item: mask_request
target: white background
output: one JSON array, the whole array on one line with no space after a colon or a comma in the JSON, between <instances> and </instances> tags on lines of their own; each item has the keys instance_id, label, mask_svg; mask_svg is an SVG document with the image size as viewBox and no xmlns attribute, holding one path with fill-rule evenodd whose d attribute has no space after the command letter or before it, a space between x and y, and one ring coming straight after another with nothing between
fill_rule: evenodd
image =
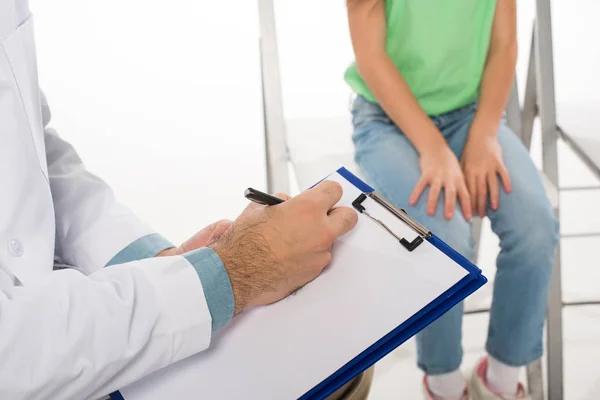
<instances>
[{"instance_id":1,"label":"white background","mask_svg":"<svg viewBox=\"0 0 600 400\"><path fill-rule=\"evenodd\" d=\"M75 144L88 167L112 184L117 196L168 238L178 242L206 224L223 217L234 218L245 205L242 193L247 186L265 188L264 157L257 5L255 0L212 1L88 0L30 0L35 16L41 82L53 112L53 124L61 135ZM349 92L342 75L352 58L343 0L275 0L276 6L285 115L288 119L347 115ZM600 106L600 51L598 47L600 2L593 0L554 0L553 5L557 102ZM594 383L600 378L592 366L598 364L598 308L565 311L567 399L597 399ZM598 239L563 240L564 299L583 299L598 296L599 272L596 251L600 243ZM372 399L418 398L420 376L414 366L414 350L409 343L385 359L378 368ZM561 195L563 232L600 231L599 191ZM521 93L528 61L534 1L520 0L519 5L519 59L517 69ZM597 185L597 181L565 147L561 146L561 185ZM465 348L470 364L480 355L486 330L486 316L465 319ZM498 240L485 228L479 262L489 276L493 276ZM490 284L471 299L478 305L488 304L492 288ZM534 137L534 160L540 166L539 137Z\"/></svg>"},{"instance_id":2,"label":"white background","mask_svg":"<svg viewBox=\"0 0 600 400\"><path fill-rule=\"evenodd\" d=\"M122 0L35 0L30 3L35 16L41 86L47 94L53 116L53 125L63 137L74 143L89 169L100 175L112 185L118 197L169 239L179 242L210 222L223 218L234 218L246 204L242 194L247 185L263 189L265 185L257 11L254 2L240 0L227 2Z\"/></svg>"}]
</instances>

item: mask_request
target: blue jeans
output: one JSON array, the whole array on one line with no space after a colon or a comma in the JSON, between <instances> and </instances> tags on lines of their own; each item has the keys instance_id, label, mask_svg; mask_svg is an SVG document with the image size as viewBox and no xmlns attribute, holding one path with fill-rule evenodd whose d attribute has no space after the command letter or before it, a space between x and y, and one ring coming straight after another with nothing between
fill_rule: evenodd
<instances>
[{"instance_id":1,"label":"blue jeans","mask_svg":"<svg viewBox=\"0 0 600 400\"><path fill-rule=\"evenodd\" d=\"M488 353L503 363L514 366L523 366L541 357L543 352L543 331L547 299L559 228L540 176L527 151L503 120L499 127L498 138L514 191L510 195L500 190L499 210L493 211L489 206L487 212L493 231L499 236L501 250L497 259L497 268L486 348ZM443 218L443 192L434 217L426 214L427 190L413 208L408 203L409 197L420 177L419 156L410 141L378 105L359 97L355 101L352 109L354 132L355 158L367 180L374 188L398 206L406 209L409 214L466 257L472 259L474 255L474 242L469 221L465 220L458 205L451 221ZM451 372L459 368L462 360L461 332L463 308L462 302L417 335L418 365L426 374L433 375ZM431 118L452 150L460 160L476 109L474 104L464 108Z\"/></svg>"}]
</instances>

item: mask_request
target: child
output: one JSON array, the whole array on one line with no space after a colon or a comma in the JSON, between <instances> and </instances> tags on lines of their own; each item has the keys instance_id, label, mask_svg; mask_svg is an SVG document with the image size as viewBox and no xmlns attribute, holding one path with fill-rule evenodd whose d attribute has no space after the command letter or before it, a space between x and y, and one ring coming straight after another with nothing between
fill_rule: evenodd
<instances>
[{"instance_id":1,"label":"child","mask_svg":"<svg viewBox=\"0 0 600 400\"><path fill-rule=\"evenodd\" d=\"M538 172L525 148L504 122L503 114L512 85L517 54L516 31L516 0L348 0L349 24L356 60L344 76L357 95L353 108L355 158L369 182L380 192L467 257L473 258L474 248L470 221L473 214L489 217L493 230L500 238L501 251L498 257L486 350L487 354L475 367L468 386L459 368L462 360L461 336L462 304L455 307L417 336L419 367L424 371L423 390L426 399L529 399L518 379L521 367L541 357L544 320L548 290L558 236L558 225Z\"/></svg>"}]
</instances>

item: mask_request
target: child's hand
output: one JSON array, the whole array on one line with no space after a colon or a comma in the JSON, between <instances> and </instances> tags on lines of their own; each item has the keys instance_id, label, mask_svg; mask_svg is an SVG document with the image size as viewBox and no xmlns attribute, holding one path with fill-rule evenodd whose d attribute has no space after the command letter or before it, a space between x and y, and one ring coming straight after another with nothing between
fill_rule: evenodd
<instances>
[{"instance_id":1,"label":"child's hand","mask_svg":"<svg viewBox=\"0 0 600 400\"><path fill-rule=\"evenodd\" d=\"M486 214L488 191L489 193L490 203L492 210L497 210L499 206L499 191L498 176L501 178L503 187L506 193L510 193L512 189L509 175L503 161L501 148L495 135L470 135L462 157L462 166L467 183L471 198L473 209L482 217Z\"/></svg>"},{"instance_id":2,"label":"child's hand","mask_svg":"<svg viewBox=\"0 0 600 400\"><path fill-rule=\"evenodd\" d=\"M445 200L444 211L444 217L449 220L453 217L457 196L460 202L463 214L467 220L471 220L471 202L465 180L458 161L456 157L449 147L445 143L432 150L421 153L420 161L421 177L409 199L409 205L414 206L428 185L430 188L426 211L430 215L434 215L438 200L442 189L444 189Z\"/></svg>"}]
</instances>

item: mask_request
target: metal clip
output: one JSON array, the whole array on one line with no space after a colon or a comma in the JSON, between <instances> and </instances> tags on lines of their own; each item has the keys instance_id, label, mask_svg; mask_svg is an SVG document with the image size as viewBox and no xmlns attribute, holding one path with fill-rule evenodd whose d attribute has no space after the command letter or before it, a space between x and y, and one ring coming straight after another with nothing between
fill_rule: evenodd
<instances>
[{"instance_id":1,"label":"metal clip","mask_svg":"<svg viewBox=\"0 0 600 400\"><path fill-rule=\"evenodd\" d=\"M431 237L432 233L408 215L404 209L398 208L378 193L376 191L371 193L363 193L356 198L352 203L352 206L359 212L366 215L385 229L399 241L407 250L411 252L419 246L424 240ZM362 204L368 196L402 221L412 229L417 232L418 236L411 242L395 234L385 223L369 214Z\"/></svg>"}]
</instances>

